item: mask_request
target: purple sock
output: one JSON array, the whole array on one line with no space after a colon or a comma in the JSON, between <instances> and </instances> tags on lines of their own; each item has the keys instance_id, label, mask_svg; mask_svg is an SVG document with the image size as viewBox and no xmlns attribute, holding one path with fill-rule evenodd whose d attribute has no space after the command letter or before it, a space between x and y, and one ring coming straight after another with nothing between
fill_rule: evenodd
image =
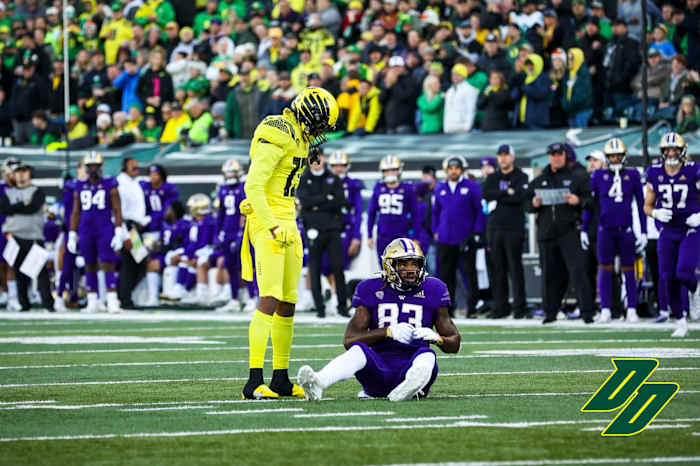
<instances>
[{"instance_id":1,"label":"purple sock","mask_svg":"<svg viewBox=\"0 0 700 466\"><path fill-rule=\"evenodd\" d=\"M98 290L98 279L96 270L95 272L86 271L86 285L89 292L97 292Z\"/></svg>"},{"instance_id":2,"label":"purple sock","mask_svg":"<svg viewBox=\"0 0 700 466\"><path fill-rule=\"evenodd\" d=\"M658 286L658 305L659 311L666 311L669 309L668 298L668 293L665 280L659 277Z\"/></svg>"},{"instance_id":3,"label":"purple sock","mask_svg":"<svg viewBox=\"0 0 700 466\"><path fill-rule=\"evenodd\" d=\"M71 254L70 252L66 251L63 258L63 264L61 273L61 277L59 281L57 293L60 297L64 291L70 287L72 293L75 289L73 283L73 279L75 267L75 255Z\"/></svg>"},{"instance_id":4,"label":"purple sock","mask_svg":"<svg viewBox=\"0 0 700 466\"><path fill-rule=\"evenodd\" d=\"M185 286L187 278L187 268L185 267L179 266L178 268L176 280L177 284L179 284L183 286Z\"/></svg>"},{"instance_id":5,"label":"purple sock","mask_svg":"<svg viewBox=\"0 0 700 466\"><path fill-rule=\"evenodd\" d=\"M227 271L229 275L229 282L231 290L231 294L233 299L237 299L239 291L240 285L240 269L235 262L232 254L229 253L224 256L224 263Z\"/></svg>"},{"instance_id":6,"label":"purple sock","mask_svg":"<svg viewBox=\"0 0 700 466\"><path fill-rule=\"evenodd\" d=\"M600 300L600 304L601 308L606 308L610 309L611 305L612 285L612 270L599 269L598 281Z\"/></svg>"},{"instance_id":7,"label":"purple sock","mask_svg":"<svg viewBox=\"0 0 700 466\"><path fill-rule=\"evenodd\" d=\"M118 273L115 271L108 272L110 271L106 272L105 273L106 288L109 290L116 290L118 287Z\"/></svg>"},{"instance_id":8,"label":"purple sock","mask_svg":"<svg viewBox=\"0 0 700 466\"><path fill-rule=\"evenodd\" d=\"M637 285L634 270L627 270L623 272L624 276L626 292L627 296L627 308L636 308L637 304Z\"/></svg>"},{"instance_id":9,"label":"purple sock","mask_svg":"<svg viewBox=\"0 0 700 466\"><path fill-rule=\"evenodd\" d=\"M185 288L189 291L193 289L196 283L196 273L190 272L188 269L187 274Z\"/></svg>"},{"instance_id":10,"label":"purple sock","mask_svg":"<svg viewBox=\"0 0 700 466\"><path fill-rule=\"evenodd\" d=\"M672 317L677 319L683 317L684 314L683 309L683 304L682 289L681 282L675 279L667 280L668 300L671 309L671 313ZM687 297L686 300L687 303Z\"/></svg>"}]
</instances>

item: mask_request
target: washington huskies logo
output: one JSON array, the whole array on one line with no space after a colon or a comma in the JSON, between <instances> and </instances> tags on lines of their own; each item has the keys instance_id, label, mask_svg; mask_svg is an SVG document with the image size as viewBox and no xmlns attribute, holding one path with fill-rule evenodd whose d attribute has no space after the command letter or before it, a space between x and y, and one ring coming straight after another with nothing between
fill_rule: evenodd
<instances>
[{"instance_id":1,"label":"washington huskies logo","mask_svg":"<svg viewBox=\"0 0 700 466\"><path fill-rule=\"evenodd\" d=\"M642 432L666 406L679 390L679 385L674 382L646 382L659 365L658 360L649 358L612 358L612 362L615 370L580 410L584 412L608 412L620 410L615 417L602 432L601 436L631 436Z\"/></svg>"}]
</instances>

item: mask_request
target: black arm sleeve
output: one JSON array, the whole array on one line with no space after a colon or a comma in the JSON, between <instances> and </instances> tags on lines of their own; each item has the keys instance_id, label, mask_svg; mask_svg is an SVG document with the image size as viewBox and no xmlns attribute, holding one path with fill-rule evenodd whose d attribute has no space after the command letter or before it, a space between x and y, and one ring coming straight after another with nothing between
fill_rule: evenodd
<instances>
[{"instance_id":1,"label":"black arm sleeve","mask_svg":"<svg viewBox=\"0 0 700 466\"><path fill-rule=\"evenodd\" d=\"M37 188L32 197L30 204L26 205L22 203L17 203L12 206L13 213L18 214L33 214L39 211L43 206L45 202L45 195L43 191L39 188Z\"/></svg>"},{"instance_id":2,"label":"black arm sleeve","mask_svg":"<svg viewBox=\"0 0 700 466\"><path fill-rule=\"evenodd\" d=\"M12 211L12 207L6 194L3 193L0 197L0 214L9 215L13 213Z\"/></svg>"}]
</instances>

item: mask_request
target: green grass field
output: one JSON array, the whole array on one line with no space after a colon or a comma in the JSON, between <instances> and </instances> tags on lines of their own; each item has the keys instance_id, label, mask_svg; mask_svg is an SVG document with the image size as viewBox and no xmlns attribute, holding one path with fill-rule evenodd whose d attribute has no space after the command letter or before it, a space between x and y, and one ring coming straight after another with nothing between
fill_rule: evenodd
<instances>
[{"instance_id":1,"label":"green grass field","mask_svg":"<svg viewBox=\"0 0 700 466\"><path fill-rule=\"evenodd\" d=\"M300 401L240 401L240 391L247 375L247 316L188 312L134 313L118 316L30 315L31 319L0 315L0 464L17 465L53 464L57 465L314 464L371 464L460 463L489 465L604 464L700 464L700 326L693 324L690 338L672 341L669 328L650 325L585 327L577 322L544 328L535 321L517 322L458 321L463 343L459 355L439 355L440 375L426 400L401 403L355 399L360 386L354 379L329 387L320 403ZM616 413L580 413L580 408L612 371L611 357L657 357L661 364L649 381L678 381L681 390L645 432L633 437L611 438L599 434ZM296 326L290 374L295 376L300 365L309 364L317 370L342 350L343 323L314 323L310 317L300 316Z\"/></svg>"}]
</instances>

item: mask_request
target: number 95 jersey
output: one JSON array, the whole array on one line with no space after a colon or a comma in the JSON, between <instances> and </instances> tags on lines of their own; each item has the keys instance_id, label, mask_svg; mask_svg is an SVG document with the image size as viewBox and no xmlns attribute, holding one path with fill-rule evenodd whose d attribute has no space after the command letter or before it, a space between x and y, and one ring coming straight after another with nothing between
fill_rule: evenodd
<instances>
[{"instance_id":1,"label":"number 95 jersey","mask_svg":"<svg viewBox=\"0 0 700 466\"><path fill-rule=\"evenodd\" d=\"M79 228L82 231L86 231L101 228L107 225L112 225L111 217L112 213L111 197L110 192L113 188L117 188L118 184L117 180L112 177L107 177L94 184L86 180L77 180L75 187L75 191L77 194L81 210Z\"/></svg>"},{"instance_id":2,"label":"number 95 jersey","mask_svg":"<svg viewBox=\"0 0 700 466\"><path fill-rule=\"evenodd\" d=\"M410 292L399 291L389 286L380 278L367 279L358 284L352 300L353 307L363 306L367 308L370 314L370 330L387 327L397 323L406 322L417 328L422 327L433 328L438 316L438 308L443 307L449 307L451 302L449 292L445 284L439 279L432 277L427 277L420 286ZM377 352L405 352L408 347L416 348L430 345L426 341L416 340L407 345L398 342L392 339L386 339L371 347Z\"/></svg>"},{"instance_id":3,"label":"number 95 jersey","mask_svg":"<svg viewBox=\"0 0 700 466\"><path fill-rule=\"evenodd\" d=\"M656 195L656 203L655 208L663 208L672 210L673 216L667 224L660 224L657 220L657 228L669 228L684 231L688 228L685 222L689 216L700 211L700 201L698 193L700 189L700 164L693 162L685 162L677 173L672 176L667 174L662 164L651 165L646 171L646 180L652 187Z\"/></svg>"}]
</instances>

